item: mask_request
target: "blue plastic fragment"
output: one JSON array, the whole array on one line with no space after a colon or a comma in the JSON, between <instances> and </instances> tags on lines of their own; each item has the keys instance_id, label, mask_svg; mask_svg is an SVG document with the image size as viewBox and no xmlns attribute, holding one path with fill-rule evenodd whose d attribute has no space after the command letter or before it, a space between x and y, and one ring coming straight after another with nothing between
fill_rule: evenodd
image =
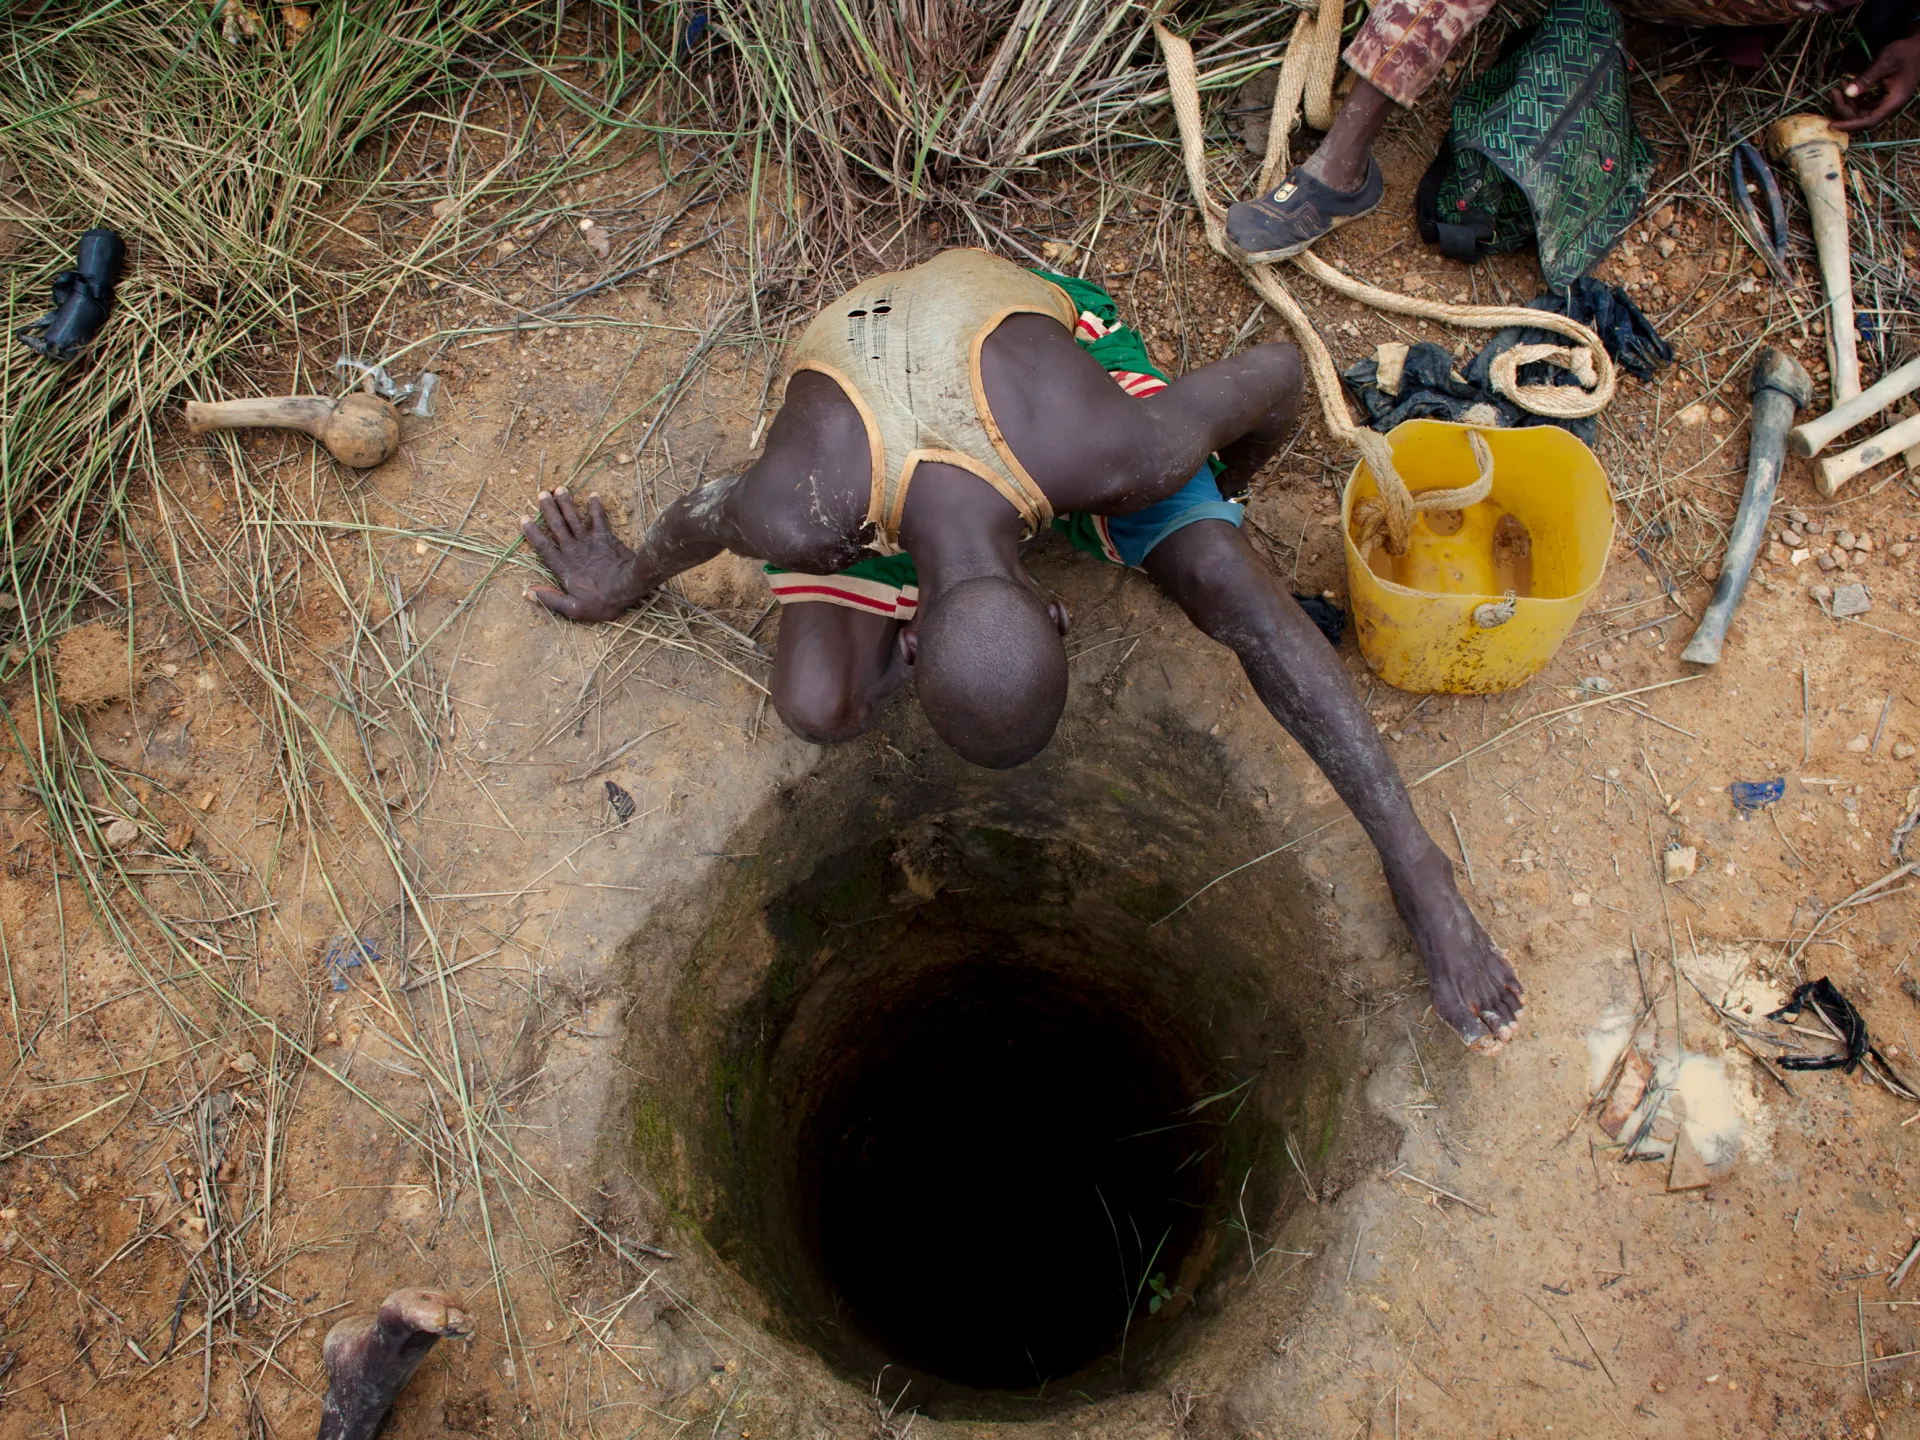
<instances>
[{"instance_id":1,"label":"blue plastic fragment","mask_svg":"<svg viewBox=\"0 0 1920 1440\"><path fill-rule=\"evenodd\" d=\"M329 944L323 958L329 972L334 992L349 989L345 971L362 966L363 961L378 962L382 957L374 942L347 936L336 936Z\"/></svg>"},{"instance_id":2,"label":"blue plastic fragment","mask_svg":"<svg viewBox=\"0 0 1920 1440\"><path fill-rule=\"evenodd\" d=\"M1776 777L1762 782L1735 781L1730 784L1729 789L1734 805L1740 810L1748 813L1764 809L1782 798L1785 786L1784 777Z\"/></svg>"}]
</instances>

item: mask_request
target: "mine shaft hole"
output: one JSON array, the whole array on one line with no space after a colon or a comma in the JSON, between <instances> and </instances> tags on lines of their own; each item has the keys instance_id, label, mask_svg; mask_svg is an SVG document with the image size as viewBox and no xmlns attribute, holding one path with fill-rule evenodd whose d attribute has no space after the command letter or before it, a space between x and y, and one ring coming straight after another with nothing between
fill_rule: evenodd
<instances>
[{"instance_id":1,"label":"mine shaft hole","mask_svg":"<svg viewBox=\"0 0 1920 1440\"><path fill-rule=\"evenodd\" d=\"M1033 1390L1121 1349L1130 1326L1171 1298L1208 1197L1210 1129L1191 1124L1192 1089L1154 1031L1120 997L1029 963L986 960L935 971L873 1012L866 1035L834 1067L797 1134L797 1193L822 1275L875 1348L918 1370L980 1389Z\"/></svg>"}]
</instances>

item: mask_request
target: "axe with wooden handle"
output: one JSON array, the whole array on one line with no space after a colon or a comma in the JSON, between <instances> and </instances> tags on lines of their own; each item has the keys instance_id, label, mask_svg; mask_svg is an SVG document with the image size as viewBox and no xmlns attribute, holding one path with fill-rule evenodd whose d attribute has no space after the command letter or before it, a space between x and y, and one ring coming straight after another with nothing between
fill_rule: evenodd
<instances>
[{"instance_id":1,"label":"axe with wooden handle","mask_svg":"<svg viewBox=\"0 0 1920 1440\"><path fill-rule=\"evenodd\" d=\"M1799 181L1808 204L1818 258L1828 302L1826 334L1833 402L1837 407L1861 392L1853 298L1844 174L1841 156L1849 143L1847 134L1834 130L1822 115L1805 114L1784 118L1768 129L1768 147L1776 160L1790 165Z\"/></svg>"},{"instance_id":2,"label":"axe with wooden handle","mask_svg":"<svg viewBox=\"0 0 1920 1440\"><path fill-rule=\"evenodd\" d=\"M314 396L187 403L185 417L190 433L260 427L296 429L315 437L338 461L358 469L370 469L387 461L398 449L400 429L397 412L389 401L363 392L353 392L336 399Z\"/></svg>"}]
</instances>

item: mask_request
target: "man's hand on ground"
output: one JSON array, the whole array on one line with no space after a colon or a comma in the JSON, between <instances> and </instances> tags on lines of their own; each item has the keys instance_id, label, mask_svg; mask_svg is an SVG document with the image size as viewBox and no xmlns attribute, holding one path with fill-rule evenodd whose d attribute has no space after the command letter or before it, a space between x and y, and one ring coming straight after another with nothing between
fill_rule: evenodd
<instances>
[{"instance_id":1,"label":"man's hand on ground","mask_svg":"<svg viewBox=\"0 0 1920 1440\"><path fill-rule=\"evenodd\" d=\"M1836 118L1832 121L1834 129L1848 133L1865 130L1888 119L1906 105L1920 86L1920 33L1888 44L1864 73L1845 82L1831 93L1830 99ZM1880 90L1880 99L1869 106L1869 98L1875 90Z\"/></svg>"},{"instance_id":2,"label":"man's hand on ground","mask_svg":"<svg viewBox=\"0 0 1920 1440\"><path fill-rule=\"evenodd\" d=\"M642 598L648 589L639 576L639 556L616 536L598 495L588 496L587 516L583 517L565 488L539 495L540 520L529 517L522 521L522 534L563 587L530 586L527 594L557 614L576 621L603 621L617 618Z\"/></svg>"}]
</instances>

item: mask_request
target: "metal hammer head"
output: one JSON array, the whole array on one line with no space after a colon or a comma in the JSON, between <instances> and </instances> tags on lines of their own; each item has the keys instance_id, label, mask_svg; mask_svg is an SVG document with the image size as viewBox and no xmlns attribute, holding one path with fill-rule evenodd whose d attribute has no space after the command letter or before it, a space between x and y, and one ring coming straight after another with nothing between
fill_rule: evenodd
<instances>
[{"instance_id":1,"label":"metal hammer head","mask_svg":"<svg viewBox=\"0 0 1920 1440\"><path fill-rule=\"evenodd\" d=\"M1763 351L1753 370L1749 395L1756 397L1764 390L1774 390L1790 398L1796 410L1809 404L1812 397L1812 382L1807 372L1799 362L1784 351L1769 347Z\"/></svg>"}]
</instances>

